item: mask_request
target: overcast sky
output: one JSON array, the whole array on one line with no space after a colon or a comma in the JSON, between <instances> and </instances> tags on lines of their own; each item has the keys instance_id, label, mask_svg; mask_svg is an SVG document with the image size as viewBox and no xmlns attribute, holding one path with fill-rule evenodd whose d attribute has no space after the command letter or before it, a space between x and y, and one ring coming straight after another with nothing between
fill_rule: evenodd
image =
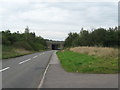
<instances>
[{"instance_id":1,"label":"overcast sky","mask_svg":"<svg viewBox=\"0 0 120 90\"><path fill-rule=\"evenodd\" d=\"M86 29L90 30L94 28L103 27L105 28L117 26L118 24L118 1L116 0L88 0L82 0L57 0L0 0L0 26L1 24L0 30L5 30L9 29L13 32L20 31L20 32L24 32L25 27L27 26L29 27L31 32L35 32L37 36L41 36L44 38L56 40L64 40L67 36L69 32L80 32L80 30L82 27Z\"/></svg>"}]
</instances>

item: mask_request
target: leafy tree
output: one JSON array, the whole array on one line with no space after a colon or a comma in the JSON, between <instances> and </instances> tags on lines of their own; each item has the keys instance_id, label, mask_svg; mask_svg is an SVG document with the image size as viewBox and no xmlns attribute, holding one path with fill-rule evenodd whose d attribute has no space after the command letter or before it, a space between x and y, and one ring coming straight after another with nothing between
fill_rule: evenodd
<instances>
[{"instance_id":1,"label":"leafy tree","mask_svg":"<svg viewBox=\"0 0 120 90\"><path fill-rule=\"evenodd\" d=\"M46 45L46 40L40 36L39 37L34 34L36 33L32 32L29 32L29 30L27 27L25 30L25 33L21 33L20 35L20 33L16 33L15 31L15 33L11 33L10 30L3 31L1 32L2 34L2 45L15 47L18 48L23 48L27 50L32 50L37 51L45 49Z\"/></svg>"},{"instance_id":2,"label":"leafy tree","mask_svg":"<svg viewBox=\"0 0 120 90\"><path fill-rule=\"evenodd\" d=\"M84 30L83 27L80 32L81 33L71 33L71 32L69 33L67 38L65 40L65 47L69 47L80 46L96 46L111 47L116 47L120 45L120 37L119 39L120 33L120 29L119 31L120 25L118 29L118 27L106 29L102 28L94 29L93 31L89 32L88 30Z\"/></svg>"}]
</instances>

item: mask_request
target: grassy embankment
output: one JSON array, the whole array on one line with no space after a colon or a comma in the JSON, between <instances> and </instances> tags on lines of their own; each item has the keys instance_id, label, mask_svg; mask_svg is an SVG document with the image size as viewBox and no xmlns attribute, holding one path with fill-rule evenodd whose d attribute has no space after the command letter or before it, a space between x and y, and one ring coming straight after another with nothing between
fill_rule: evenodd
<instances>
[{"instance_id":1,"label":"grassy embankment","mask_svg":"<svg viewBox=\"0 0 120 90\"><path fill-rule=\"evenodd\" d=\"M18 48L13 46L4 46L4 44L1 48L3 49L1 50L2 54L0 56L3 60L4 59L12 58L25 55L34 53L39 52L46 51L44 50L40 49L42 50L36 50L38 51L33 50L29 49L31 50L28 49L28 50L24 48L20 47L22 48Z\"/></svg>"},{"instance_id":2,"label":"grassy embankment","mask_svg":"<svg viewBox=\"0 0 120 90\"><path fill-rule=\"evenodd\" d=\"M0 34L0 39L3 41L0 41L0 42L2 46L2 51L1 49L2 53L2 59L10 58L19 56L28 54L36 52L40 52L41 50L45 50L46 46L46 40L40 36L36 36L34 32L30 32L28 27L26 28L25 29L25 33L20 33L16 32L12 33L11 32L10 30L1 31Z\"/></svg>"},{"instance_id":3,"label":"grassy embankment","mask_svg":"<svg viewBox=\"0 0 120 90\"><path fill-rule=\"evenodd\" d=\"M31 51L20 48L15 48L11 46L3 46L2 49L2 59L6 59L20 56L28 54L34 53L34 51Z\"/></svg>"},{"instance_id":4,"label":"grassy embankment","mask_svg":"<svg viewBox=\"0 0 120 90\"><path fill-rule=\"evenodd\" d=\"M70 48L69 50L65 50L57 52L57 54L60 60L62 66L66 71L71 72L90 73L106 73L104 74L110 73L108 74L114 73L118 73L118 50L113 48L109 48L95 47L77 47L75 48Z\"/></svg>"}]
</instances>

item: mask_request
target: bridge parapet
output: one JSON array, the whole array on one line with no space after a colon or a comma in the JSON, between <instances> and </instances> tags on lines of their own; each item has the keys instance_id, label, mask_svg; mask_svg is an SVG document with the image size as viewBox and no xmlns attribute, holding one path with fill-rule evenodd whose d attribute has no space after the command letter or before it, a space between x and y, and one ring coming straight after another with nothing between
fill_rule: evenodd
<instances>
[{"instance_id":1,"label":"bridge parapet","mask_svg":"<svg viewBox=\"0 0 120 90\"><path fill-rule=\"evenodd\" d=\"M63 49L64 47L64 41L46 41L48 48L49 49L54 50Z\"/></svg>"}]
</instances>

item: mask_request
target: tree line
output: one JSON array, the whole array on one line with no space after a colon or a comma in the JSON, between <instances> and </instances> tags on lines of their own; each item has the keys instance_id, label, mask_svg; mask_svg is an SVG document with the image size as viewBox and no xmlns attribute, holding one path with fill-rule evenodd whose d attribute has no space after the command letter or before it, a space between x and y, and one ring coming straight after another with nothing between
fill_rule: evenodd
<instances>
[{"instance_id":1,"label":"tree line","mask_svg":"<svg viewBox=\"0 0 120 90\"><path fill-rule=\"evenodd\" d=\"M0 32L1 34L2 32L2 44L3 48L5 46L11 46L17 48L22 48L28 50L35 51L44 50L46 47L46 40L40 36L36 36L34 32L29 32L29 28L28 27L24 30L26 31L23 33L16 32L12 33L10 32L12 31L8 30Z\"/></svg>"},{"instance_id":2,"label":"tree line","mask_svg":"<svg viewBox=\"0 0 120 90\"><path fill-rule=\"evenodd\" d=\"M120 30L119 32L118 27L113 27L115 28L104 29L106 28L98 28L91 31L85 30L82 28L80 32L80 33L73 32L73 33L71 32L69 33L67 38L65 40L65 47L69 47L84 46L95 46L110 47L116 47L120 46L120 40L119 35L120 37Z\"/></svg>"}]
</instances>

